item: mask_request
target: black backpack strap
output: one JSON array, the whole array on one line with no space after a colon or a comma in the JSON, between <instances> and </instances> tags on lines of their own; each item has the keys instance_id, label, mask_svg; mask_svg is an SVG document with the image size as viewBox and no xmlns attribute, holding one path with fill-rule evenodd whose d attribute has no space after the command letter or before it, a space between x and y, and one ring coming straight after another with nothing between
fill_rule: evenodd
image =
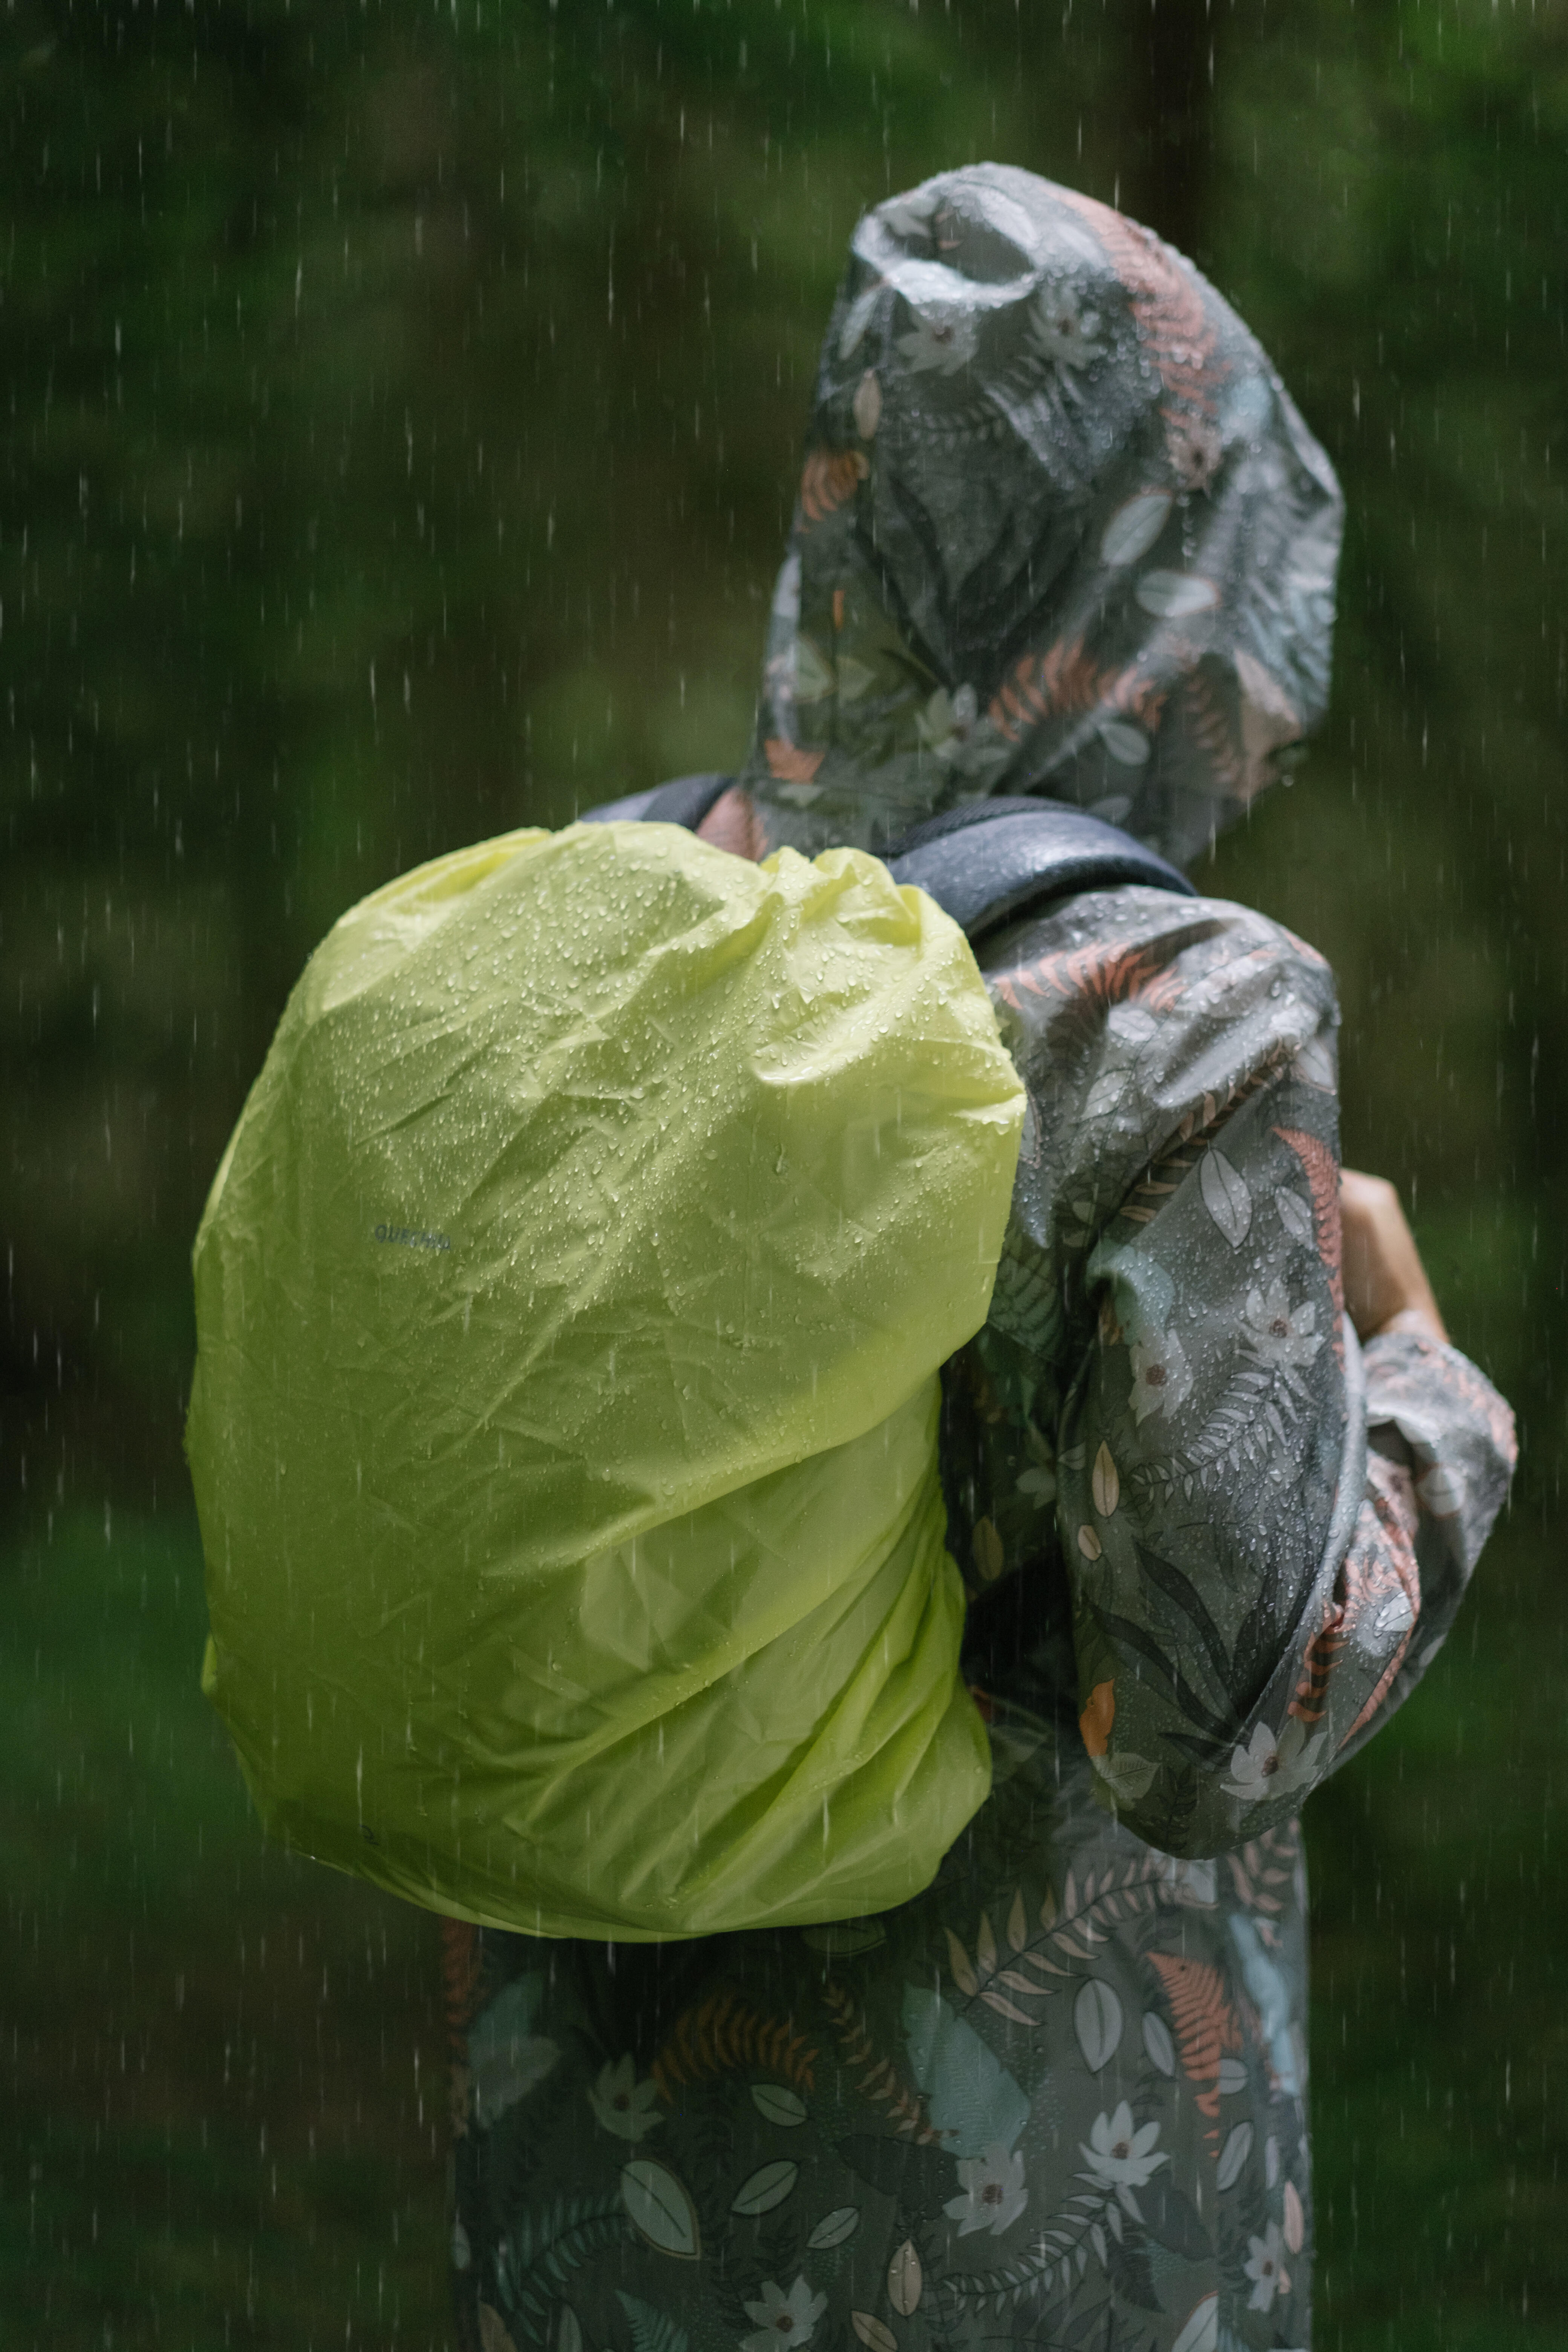
<instances>
[{"instance_id":1,"label":"black backpack strap","mask_svg":"<svg viewBox=\"0 0 1568 2352\"><path fill-rule=\"evenodd\" d=\"M973 939L1048 901L1093 888L1136 883L1196 897L1194 886L1174 866L1121 829L1070 804L1032 797L981 800L952 809L919 825L884 854L896 880L921 887ZM685 776L584 812L580 822L646 821L673 824L695 832L733 779L730 773L707 772Z\"/></svg>"},{"instance_id":2,"label":"black backpack strap","mask_svg":"<svg viewBox=\"0 0 1568 2352\"><path fill-rule=\"evenodd\" d=\"M626 821L664 822L695 831L733 780L730 773L706 772L677 778L647 791L632 794L582 813L579 822L594 824Z\"/></svg>"},{"instance_id":3,"label":"black backpack strap","mask_svg":"<svg viewBox=\"0 0 1568 2352\"><path fill-rule=\"evenodd\" d=\"M1138 883L1195 898L1196 888L1180 870L1111 824L1068 804L1037 798L995 799L967 803L922 824L885 853L885 861L899 883L919 886L973 940L1047 901L1095 888Z\"/></svg>"}]
</instances>

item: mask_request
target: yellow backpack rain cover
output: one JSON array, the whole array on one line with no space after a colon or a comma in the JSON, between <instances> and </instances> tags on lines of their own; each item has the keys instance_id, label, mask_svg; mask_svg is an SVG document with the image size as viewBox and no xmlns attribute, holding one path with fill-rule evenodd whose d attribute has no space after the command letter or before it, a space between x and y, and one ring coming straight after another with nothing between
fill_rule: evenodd
<instances>
[{"instance_id":1,"label":"yellow backpack rain cover","mask_svg":"<svg viewBox=\"0 0 1568 2352\"><path fill-rule=\"evenodd\" d=\"M267 1826L299 1849L441 1912L541 1935L643 1940L845 1917L894 1906L920 1890L988 1791L988 1742L958 1670L963 1605L937 1478L938 1366L984 1321L1010 1201L1024 1098L965 939L933 902L856 850L749 865L670 825L616 823L517 833L420 867L345 914L305 969L217 1174L195 1247L198 1357L186 1438L205 1549L211 1632L203 1675Z\"/></svg>"}]
</instances>

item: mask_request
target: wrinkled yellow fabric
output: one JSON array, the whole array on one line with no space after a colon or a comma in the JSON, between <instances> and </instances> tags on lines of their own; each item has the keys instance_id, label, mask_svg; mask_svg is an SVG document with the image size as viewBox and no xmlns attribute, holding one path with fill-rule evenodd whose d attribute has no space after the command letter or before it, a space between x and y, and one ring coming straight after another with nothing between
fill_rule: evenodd
<instances>
[{"instance_id":1,"label":"wrinkled yellow fabric","mask_svg":"<svg viewBox=\"0 0 1568 2352\"><path fill-rule=\"evenodd\" d=\"M899 1904L921 1887L988 1790L988 1744L957 1669L963 1604L936 1476L937 1367L984 1321L1011 1194L1023 1099L966 941L939 908L858 851L746 865L671 826L617 824L515 834L421 867L345 914L305 970L219 1170L195 1249L199 1354L186 1438L206 1554L211 1633L204 1675L267 1825L298 1848L442 1912L546 1935L644 1939L837 1918Z\"/></svg>"}]
</instances>

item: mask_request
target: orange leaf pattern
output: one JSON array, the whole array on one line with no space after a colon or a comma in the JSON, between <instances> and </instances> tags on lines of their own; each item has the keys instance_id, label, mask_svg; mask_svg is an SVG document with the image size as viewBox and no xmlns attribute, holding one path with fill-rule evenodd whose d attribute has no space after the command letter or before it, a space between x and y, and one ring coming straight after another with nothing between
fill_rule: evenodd
<instances>
[{"instance_id":1,"label":"orange leaf pattern","mask_svg":"<svg viewBox=\"0 0 1568 2352\"><path fill-rule=\"evenodd\" d=\"M1121 214L1074 190L1062 190L1063 198L1096 233L1130 294L1141 340L1158 371L1167 399L1161 411L1173 467L1186 488L1202 488L1212 474L1219 457L1218 387L1231 373L1230 363L1217 354L1217 331L1199 282L1155 236Z\"/></svg>"},{"instance_id":2,"label":"orange leaf pattern","mask_svg":"<svg viewBox=\"0 0 1568 2352\"><path fill-rule=\"evenodd\" d=\"M1222 1975L1215 1965L1176 1954L1151 1951L1149 1959L1163 1986L1173 2014L1182 2066L1189 2081L1200 2086L1194 2104L1210 2122L1210 2142L1216 2145L1221 2061L1243 2047L1239 2022Z\"/></svg>"},{"instance_id":3,"label":"orange leaf pattern","mask_svg":"<svg viewBox=\"0 0 1568 2352\"><path fill-rule=\"evenodd\" d=\"M724 1987L685 2012L648 2067L649 2074L667 2103L684 2086L747 2071L775 2076L810 2091L818 2051L791 2020L759 2012L731 1987Z\"/></svg>"},{"instance_id":4,"label":"orange leaf pattern","mask_svg":"<svg viewBox=\"0 0 1568 2352\"><path fill-rule=\"evenodd\" d=\"M1319 1137L1299 1129L1279 1127L1273 1130L1300 1159L1310 1188L1317 1247L1327 1276L1335 1318L1334 1343L1342 1363L1343 1349L1340 1328L1343 1318L1342 1245L1337 1153Z\"/></svg>"},{"instance_id":5,"label":"orange leaf pattern","mask_svg":"<svg viewBox=\"0 0 1568 2352\"><path fill-rule=\"evenodd\" d=\"M819 448L812 451L805 460L799 490L802 517L807 526L823 521L852 498L859 482L867 478L869 468L864 454L857 450Z\"/></svg>"},{"instance_id":6,"label":"orange leaf pattern","mask_svg":"<svg viewBox=\"0 0 1568 2352\"><path fill-rule=\"evenodd\" d=\"M1152 730L1159 724L1168 690L1137 663L1101 669L1086 652L1081 634L1068 643L1057 643L1039 655L1026 655L1018 660L990 706L989 717L1000 734L1009 742L1018 742L1021 733L1048 715L1081 712L1096 709L1136 719Z\"/></svg>"}]
</instances>

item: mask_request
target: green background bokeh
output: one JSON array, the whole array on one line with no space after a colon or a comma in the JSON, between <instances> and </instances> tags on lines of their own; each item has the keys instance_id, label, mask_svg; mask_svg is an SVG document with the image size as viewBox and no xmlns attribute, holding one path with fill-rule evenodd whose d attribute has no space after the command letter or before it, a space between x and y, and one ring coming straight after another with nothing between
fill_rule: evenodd
<instances>
[{"instance_id":1,"label":"green background bokeh","mask_svg":"<svg viewBox=\"0 0 1568 2352\"><path fill-rule=\"evenodd\" d=\"M1189 249L1258 332L1342 473L1350 502L1334 710L1308 762L1198 877L1277 914L1331 954L1343 994L1346 1156L1402 1182L1456 1334L1519 1406L1526 1452L1516 1497L1447 1652L1397 1724L1312 1803L1321 2345L1478 2347L1560 2343L1568 2322L1568 2050L1555 1826L1566 1609L1559 1581L1564 1182L1556 1160L1568 1058L1563 739L1568 663L1563 557L1568 11L1559 0L348 0L330 10L270 0L16 1L0 27L5 212L0 236L0 1210L7 1306L0 1338L0 2347L445 2345L443 2040L431 1923L261 1845L195 1682L205 1611L178 1437L192 1346L186 1255L207 1181L297 969L344 904L427 854L741 753L817 338L856 214L892 188L977 156L1018 163L1121 203Z\"/></svg>"}]
</instances>

